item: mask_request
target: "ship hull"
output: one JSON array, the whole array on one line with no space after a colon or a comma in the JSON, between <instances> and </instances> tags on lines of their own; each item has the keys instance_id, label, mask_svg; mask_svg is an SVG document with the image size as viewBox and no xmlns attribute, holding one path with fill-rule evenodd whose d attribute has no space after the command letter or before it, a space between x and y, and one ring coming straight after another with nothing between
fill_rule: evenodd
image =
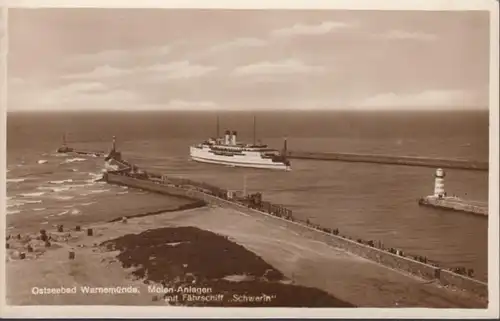
<instances>
[{"instance_id":1,"label":"ship hull","mask_svg":"<svg viewBox=\"0 0 500 321\"><path fill-rule=\"evenodd\" d=\"M260 159L256 157L253 158L249 157L240 157L236 156L232 157L228 157L212 155L206 151L193 147L191 147L190 155L192 160L197 162L204 163L220 165L229 166L240 167L253 168L266 169L288 171L292 169L284 163L274 162L268 159Z\"/></svg>"}]
</instances>

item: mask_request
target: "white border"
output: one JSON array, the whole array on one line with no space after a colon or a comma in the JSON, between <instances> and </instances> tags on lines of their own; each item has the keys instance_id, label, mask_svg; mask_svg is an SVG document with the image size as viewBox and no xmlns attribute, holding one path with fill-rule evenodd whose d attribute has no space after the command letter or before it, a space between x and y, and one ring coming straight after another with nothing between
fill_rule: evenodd
<instances>
[{"instance_id":1,"label":"white border","mask_svg":"<svg viewBox=\"0 0 500 321\"><path fill-rule=\"evenodd\" d=\"M326 308L199 308L165 307L67 306L50 306L14 307L5 305L5 293L1 292L0 317L6 317L127 317L131 318L210 317L278 317L301 318L309 317L328 318L395 318L499 318L499 282L498 278L499 266L499 204L498 200L499 158L498 149L499 127L499 99L498 95L499 81L499 30L498 3L493 0L308 0L214 0L210 3L206 0L143 0L139 1L111 0L3 0L2 5L19 8L150 8L194 8L257 9L296 9L391 10L430 10L434 11L477 10L485 10L490 12L490 115L489 220L489 251L488 256L490 303L489 309L461 309L381 308L334 309ZM0 96L1 150L0 165L5 170L1 170L0 204L2 211L5 207L6 177L5 173L6 163L6 81L7 65L5 57L7 38L5 34L1 40L0 65ZM0 220L0 252L5 248L5 220ZM0 291L5 291L5 260L1 259L0 264L1 281ZM6 15L2 15L3 28L7 26Z\"/></svg>"},{"instance_id":2,"label":"white border","mask_svg":"<svg viewBox=\"0 0 500 321\"><path fill-rule=\"evenodd\" d=\"M198 0L143 0L139 1L127 0L28 0L3 0L10 7L26 7L37 8L41 7L52 8L56 7L61 8L174 8L195 8L218 9L332 9L341 10L339 9L351 10L494 10L495 4L494 0L406 0L402 1L392 0L279 0L270 1L262 0L214 0L210 1Z\"/></svg>"}]
</instances>

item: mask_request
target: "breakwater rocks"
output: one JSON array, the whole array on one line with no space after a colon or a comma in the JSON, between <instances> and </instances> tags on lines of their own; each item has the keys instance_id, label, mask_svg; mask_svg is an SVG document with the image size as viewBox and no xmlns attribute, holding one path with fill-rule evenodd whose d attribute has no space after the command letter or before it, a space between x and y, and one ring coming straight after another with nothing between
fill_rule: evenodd
<instances>
[{"instance_id":1,"label":"breakwater rocks","mask_svg":"<svg viewBox=\"0 0 500 321\"><path fill-rule=\"evenodd\" d=\"M330 153L320 152L292 151L288 151L286 156L292 159L303 159L329 161L360 162L399 165L413 166L449 168L454 169L462 169L487 171L489 167L488 162L466 160L429 158L405 156L383 155L344 153L328 152Z\"/></svg>"},{"instance_id":2,"label":"breakwater rocks","mask_svg":"<svg viewBox=\"0 0 500 321\"><path fill-rule=\"evenodd\" d=\"M479 202L464 200L458 198L452 197L445 197L441 198L432 196L427 196L418 200L419 205L423 205L450 210L458 211L471 214L475 214L479 216L486 217L488 216L488 208L487 204L482 204Z\"/></svg>"},{"instance_id":3,"label":"breakwater rocks","mask_svg":"<svg viewBox=\"0 0 500 321\"><path fill-rule=\"evenodd\" d=\"M230 241L227 237L193 227L169 227L145 231L139 234L130 234L100 244L110 251L120 251L117 257L125 268L136 267L133 274L148 283L148 292L158 299L166 300L170 305L195 306L256 307L353 307L353 305L336 298L322 290L290 284L290 280L286 280L282 273L242 246Z\"/></svg>"},{"instance_id":4,"label":"breakwater rocks","mask_svg":"<svg viewBox=\"0 0 500 321\"><path fill-rule=\"evenodd\" d=\"M400 250L388 248L384 248L382 244L373 241L355 240L347 236L342 235L339 229L324 228L307 221L301 221L294 217L292 211L282 206L262 201L262 196L258 193L246 198L231 197L228 191L208 184L185 180L175 179L156 174L151 174L143 171L139 173L109 172L104 175L104 179L109 183L123 185L168 195L183 196L192 199L202 200L207 203L232 209L261 219L263 218L270 223L285 227L296 232L305 237L323 242L337 248L343 249L358 256L371 260L387 267L415 275L427 280L437 281L444 286L450 286L473 292L483 297L488 297L488 288L487 283L473 279L473 271L462 268L445 269L441 267L424 257L407 255Z\"/></svg>"}]
</instances>

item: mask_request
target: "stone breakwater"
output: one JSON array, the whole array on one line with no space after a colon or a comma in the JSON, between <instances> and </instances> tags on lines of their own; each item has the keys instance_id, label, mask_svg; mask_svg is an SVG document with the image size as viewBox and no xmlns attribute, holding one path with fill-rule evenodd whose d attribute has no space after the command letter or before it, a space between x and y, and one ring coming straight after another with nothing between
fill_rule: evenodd
<instances>
[{"instance_id":1,"label":"stone breakwater","mask_svg":"<svg viewBox=\"0 0 500 321\"><path fill-rule=\"evenodd\" d=\"M475 214L479 216L488 217L488 208L487 204L482 204L478 202L459 199L458 198L450 197L440 198L432 196L428 196L423 198L419 199L419 205L422 205L451 210L472 214Z\"/></svg>"},{"instance_id":2,"label":"stone breakwater","mask_svg":"<svg viewBox=\"0 0 500 321\"><path fill-rule=\"evenodd\" d=\"M285 227L296 232L305 237L320 241L337 248L343 249L351 253L375 262L390 268L411 274L427 280L439 282L442 286L449 286L473 292L482 297L488 297L488 284L472 278L470 270L466 272L464 268L454 269L454 271L444 269L435 264L429 264L426 258L420 257L407 257L402 251L393 249L384 249L381 245L377 245L372 241L354 240L347 236L341 235L338 229L329 229L295 219L289 210L280 206L261 201L259 197L249 202L228 197L228 191L203 183L199 183L188 180L177 179L144 172L132 173L121 171L105 173L104 178L107 183L122 185L167 195L182 196L192 199L202 200L207 203L236 210L260 219L264 218L269 223Z\"/></svg>"},{"instance_id":3,"label":"stone breakwater","mask_svg":"<svg viewBox=\"0 0 500 321\"><path fill-rule=\"evenodd\" d=\"M412 166L433 167L456 169L476 170L487 171L489 167L488 162L477 161L456 159L443 159L405 156L383 155L364 154L344 153L335 153L295 151L287 151L287 157L294 159L302 159L328 161L358 162L371 163Z\"/></svg>"}]
</instances>

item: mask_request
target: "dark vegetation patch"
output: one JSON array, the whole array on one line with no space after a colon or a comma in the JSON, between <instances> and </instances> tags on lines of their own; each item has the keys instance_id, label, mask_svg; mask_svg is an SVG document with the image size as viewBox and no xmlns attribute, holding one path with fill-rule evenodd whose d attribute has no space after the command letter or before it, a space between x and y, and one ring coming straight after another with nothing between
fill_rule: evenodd
<instances>
[{"instance_id":1,"label":"dark vegetation patch","mask_svg":"<svg viewBox=\"0 0 500 321\"><path fill-rule=\"evenodd\" d=\"M135 267L134 275L147 283L161 285L165 288L173 289L179 300L169 304L200 306L224 306L313 307L352 307L351 304L338 299L323 291L318 289L283 283L285 276L262 259L239 244L229 241L227 237L193 227L177 227L175 228L162 228L150 230L137 234L128 235L102 243L107 249L120 251L117 257L125 268ZM208 289L209 293L192 293L196 296L200 294L209 300L201 299L189 300L190 296L175 291L180 287L188 287L196 289ZM244 276L244 280L237 282L222 279L234 275ZM172 297L172 293L166 294L160 292L159 297ZM263 294L270 296L271 300L262 300ZM251 303L252 298L258 299Z\"/></svg>"}]
</instances>

